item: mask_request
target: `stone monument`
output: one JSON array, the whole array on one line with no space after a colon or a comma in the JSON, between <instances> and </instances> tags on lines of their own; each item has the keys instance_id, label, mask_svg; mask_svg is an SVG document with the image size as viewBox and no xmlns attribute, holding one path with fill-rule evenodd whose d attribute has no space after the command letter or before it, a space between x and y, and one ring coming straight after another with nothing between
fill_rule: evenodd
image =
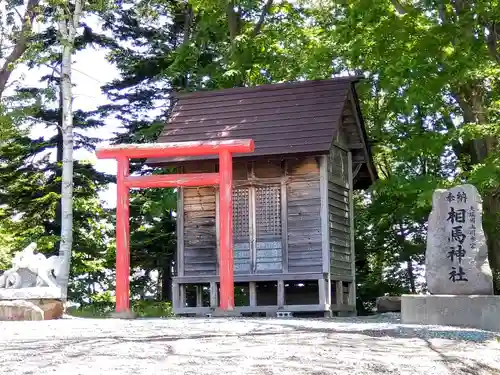
<instances>
[{"instance_id":1,"label":"stone monument","mask_svg":"<svg viewBox=\"0 0 500 375\"><path fill-rule=\"evenodd\" d=\"M62 264L62 259L58 256L53 256L46 258L43 254L35 253L37 247L36 243L32 243L15 255L12 261L12 267L0 275L0 320L11 320L13 317L6 316L2 316L2 312L7 311L11 311L16 314L12 307L17 301L20 308L26 309L27 304L32 303L33 309L37 308L43 310L46 318L52 318L62 316L63 308L62 302L63 290L57 283L57 278L60 272Z\"/></svg>"},{"instance_id":2,"label":"stone monument","mask_svg":"<svg viewBox=\"0 0 500 375\"><path fill-rule=\"evenodd\" d=\"M500 330L500 296L493 296L493 278L488 259L488 252L485 235L482 224L482 199L474 185L464 184L445 190L436 190L433 195L432 210L429 217L426 253L426 278L429 295L402 295L402 322L406 323L451 325L485 329Z\"/></svg>"},{"instance_id":3,"label":"stone monument","mask_svg":"<svg viewBox=\"0 0 500 375\"><path fill-rule=\"evenodd\" d=\"M489 265L487 244L482 224L482 201L477 189L472 185L462 185L451 189L435 191L433 197L433 206L428 222L428 232L426 254L426 279L429 292L434 295L444 294L449 295L493 295L493 279L491 269Z\"/></svg>"}]
</instances>

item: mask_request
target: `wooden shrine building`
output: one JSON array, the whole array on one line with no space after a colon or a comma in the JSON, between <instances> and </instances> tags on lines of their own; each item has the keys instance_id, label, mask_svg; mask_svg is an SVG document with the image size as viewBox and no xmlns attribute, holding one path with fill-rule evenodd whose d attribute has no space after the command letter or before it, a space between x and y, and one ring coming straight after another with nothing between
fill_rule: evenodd
<instances>
[{"instance_id":1,"label":"wooden shrine building","mask_svg":"<svg viewBox=\"0 0 500 375\"><path fill-rule=\"evenodd\" d=\"M243 314L289 312L355 313L356 290L355 283L353 209L352 190L367 188L377 178L354 85L357 79L346 77L321 81L309 81L202 92L179 95L170 118L157 142L173 142L253 138L256 147L253 153L235 155L233 173L233 220L235 309ZM173 298L174 312L178 314L208 314L217 306L219 293L218 230L218 187L179 188L177 226L178 246ZM218 172L218 159L191 158L148 159L149 165L177 167L183 173Z\"/></svg>"}]
</instances>

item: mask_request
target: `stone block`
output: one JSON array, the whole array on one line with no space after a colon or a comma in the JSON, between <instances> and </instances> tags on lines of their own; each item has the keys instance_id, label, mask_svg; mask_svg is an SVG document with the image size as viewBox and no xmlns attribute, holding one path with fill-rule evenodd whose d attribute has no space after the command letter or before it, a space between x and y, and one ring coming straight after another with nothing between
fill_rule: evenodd
<instances>
[{"instance_id":1,"label":"stone block","mask_svg":"<svg viewBox=\"0 0 500 375\"><path fill-rule=\"evenodd\" d=\"M34 303L27 301L0 301L0 321L35 321L44 320L44 311Z\"/></svg>"},{"instance_id":2,"label":"stone block","mask_svg":"<svg viewBox=\"0 0 500 375\"><path fill-rule=\"evenodd\" d=\"M33 300L32 302L42 309L44 316L44 320L49 320L58 319L62 318L65 310L63 302L59 300Z\"/></svg>"},{"instance_id":3,"label":"stone block","mask_svg":"<svg viewBox=\"0 0 500 375\"><path fill-rule=\"evenodd\" d=\"M400 312L401 310L401 297L399 296L382 296L377 298L376 303L377 312L379 313L394 312Z\"/></svg>"},{"instance_id":4,"label":"stone block","mask_svg":"<svg viewBox=\"0 0 500 375\"><path fill-rule=\"evenodd\" d=\"M500 296L474 295L403 295L401 299L401 323L406 324L441 325L480 329L492 331L500 332Z\"/></svg>"},{"instance_id":5,"label":"stone block","mask_svg":"<svg viewBox=\"0 0 500 375\"><path fill-rule=\"evenodd\" d=\"M241 313L239 311L235 310L223 310L219 308L217 308L212 312L211 316L214 317L241 317Z\"/></svg>"},{"instance_id":6,"label":"stone block","mask_svg":"<svg viewBox=\"0 0 500 375\"><path fill-rule=\"evenodd\" d=\"M125 310L127 311L115 312L111 312L109 315L110 318L117 319L133 319L137 318L137 315L131 310Z\"/></svg>"}]
</instances>

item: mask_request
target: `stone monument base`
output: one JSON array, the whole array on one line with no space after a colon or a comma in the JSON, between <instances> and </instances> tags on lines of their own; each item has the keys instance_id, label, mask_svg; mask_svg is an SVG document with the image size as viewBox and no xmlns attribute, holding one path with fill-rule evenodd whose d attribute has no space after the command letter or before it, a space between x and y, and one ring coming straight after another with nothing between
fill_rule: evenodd
<instances>
[{"instance_id":1,"label":"stone monument base","mask_svg":"<svg viewBox=\"0 0 500 375\"><path fill-rule=\"evenodd\" d=\"M381 296L376 299L376 303L377 313L397 312L401 312L401 297L399 296Z\"/></svg>"},{"instance_id":2,"label":"stone monument base","mask_svg":"<svg viewBox=\"0 0 500 375\"><path fill-rule=\"evenodd\" d=\"M500 296L490 295L403 295L401 299L401 323L408 324L442 325L481 329L500 332Z\"/></svg>"}]
</instances>

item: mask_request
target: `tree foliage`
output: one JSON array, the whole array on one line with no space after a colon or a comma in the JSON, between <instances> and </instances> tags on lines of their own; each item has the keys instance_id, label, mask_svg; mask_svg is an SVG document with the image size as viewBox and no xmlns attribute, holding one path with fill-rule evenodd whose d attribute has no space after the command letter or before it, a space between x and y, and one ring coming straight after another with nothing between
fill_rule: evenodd
<instances>
[{"instance_id":1,"label":"tree foliage","mask_svg":"<svg viewBox=\"0 0 500 375\"><path fill-rule=\"evenodd\" d=\"M323 26L325 40L335 40L335 49L349 69L363 72L368 77L363 95L363 108L368 120L370 134L380 145L374 150L383 180L375 186L372 202L366 208L373 213L373 225L378 230L385 228L384 243L396 233L404 234L405 242L411 247L420 245L420 255L424 250L425 222L430 208L431 194L434 189L464 182L474 183L481 190L485 203L485 223L489 239L490 261L495 270L500 270L500 248L495 234L499 227L499 176L498 160L499 110L498 106L500 67L498 58L500 50L498 25L499 13L498 2L484 1L474 2L460 1L368 1L360 0L351 2L347 5L331 1L316 11L315 19ZM380 221L384 216L387 220L382 226Z\"/></svg>"},{"instance_id":2,"label":"tree foliage","mask_svg":"<svg viewBox=\"0 0 500 375\"><path fill-rule=\"evenodd\" d=\"M43 3L43 16L47 27L37 34L30 35L30 55L25 58L25 63L30 69L48 68L49 74L41 73L38 84L30 85L21 82L2 100L5 122L9 121L12 130L5 133L0 142L0 180L2 184L0 201L3 208L0 217L3 229L7 232L5 244L6 252L18 251L30 242L37 242L39 250L47 254L58 254L63 213L61 204L63 152L63 137L61 47L57 29L52 22L56 17L56 9L50 4ZM109 248L109 213L103 209L97 194L113 180L110 176L97 172L88 161L76 161L73 166L74 194L72 199L74 226L73 230L74 246L71 274L73 281L69 296L79 301L88 295L88 290L79 290L78 279L84 276L86 281L99 282L105 278L105 269L109 267L106 256ZM99 137L89 135L104 125L93 113L76 110L71 117L75 129L72 149L94 151L96 143L100 141ZM83 48L97 39L88 27L86 32L76 38L76 48ZM6 267L7 263L3 262L2 267Z\"/></svg>"},{"instance_id":3,"label":"tree foliage","mask_svg":"<svg viewBox=\"0 0 500 375\"><path fill-rule=\"evenodd\" d=\"M358 193L356 199L356 258L359 307L369 312L376 297L386 293L418 292L426 289L421 276L424 259L426 233L432 193L437 188L465 182L476 184L484 197L485 221L492 267L500 271L500 242L496 234L500 229L500 156L498 148L500 105L500 5L498 0L391 0L313 1L261 0L230 1L210 0L116 0L90 9L102 19L106 36L95 33L83 23L82 35L76 42L76 49L84 49L93 43L109 47L109 61L120 71L120 78L105 85L103 91L111 101L94 113L75 112L74 121L78 128L103 126L109 119L119 120L123 126L113 142L148 142L156 139L175 101L174 92L204 90L308 79L328 78L340 74L354 74L364 76L358 90L380 180L369 189ZM60 112L46 109L45 103L58 101L57 79L43 91L25 87L12 99L23 104L21 109L10 106L0 121L11 125L0 150L1 174L10 193L1 196L5 205L4 218L11 217L17 205L34 217L33 221L6 221L0 228L9 233L23 233L21 238L40 236L50 238L54 230L40 224L47 221L57 226L57 177L51 164L45 160L32 161L32 156L57 144L57 136L48 140L33 140L18 127L33 117L45 122L59 122ZM175 258L175 190L133 191L131 230L132 265L147 272L133 280L135 296L155 295L167 298L168 281ZM104 283L107 277L102 267L111 267L114 243L97 238L99 231L105 213L96 208L95 192L110 181L85 166L75 164L75 190L81 197L78 205L89 226L85 227L87 250L81 252L73 270L75 288L84 293L92 278ZM29 39L38 52L25 54L28 64L51 64L61 53L53 48L55 27ZM132 164L132 172L137 174L169 172L149 168L140 160ZM77 147L93 147L98 138L78 136ZM91 252L92 246L102 252Z\"/></svg>"}]
</instances>

